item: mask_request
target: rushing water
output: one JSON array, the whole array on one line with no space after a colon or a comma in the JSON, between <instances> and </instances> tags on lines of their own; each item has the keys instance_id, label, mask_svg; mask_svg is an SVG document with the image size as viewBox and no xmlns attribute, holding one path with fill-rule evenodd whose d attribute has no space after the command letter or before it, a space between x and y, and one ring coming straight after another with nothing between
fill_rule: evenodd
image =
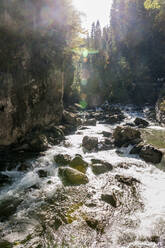
<instances>
[{"instance_id":1,"label":"rushing water","mask_svg":"<svg viewBox=\"0 0 165 248\"><path fill-rule=\"evenodd\" d=\"M13 201L16 211L9 218L5 218L0 224L0 230L1 238L13 243L13 247L25 247L29 248L42 247L48 247L52 248L57 247L77 247L132 248L151 248L165 247L165 172L154 165L146 163L137 156L130 156L129 151L131 147L120 149L120 153L114 149L103 151L88 153L84 153L81 145L84 135L98 137L100 142L103 138L102 131L112 132L116 125L97 124L96 127L92 126L87 129L79 131L72 135L68 135L65 141L59 145L52 147L37 159L25 161L29 165L29 169L25 171L18 171L19 165L14 169L2 172L12 178L12 183L1 188L0 195L0 202L7 202L7 205L1 203L1 208L9 207ZM80 222L76 221L69 225L67 225L57 233L50 231L52 240L53 238L55 244L57 239L58 246L53 245L47 246L44 242L39 246L37 242L41 239L41 233L37 235L36 228L40 229L41 221L38 214L44 205L46 200L51 198L62 185L61 181L58 176L58 169L53 157L57 154L68 154L73 157L77 154L81 154L86 161L90 163L92 158L105 160L113 165L113 169L111 172L95 177L90 168L86 171L90 182L87 185L89 192L96 192L92 199L96 204L91 211L95 215L109 218L104 233L98 237L95 230L88 229L87 232L84 231L86 227L80 227ZM120 194L121 189L116 184L109 187L106 186L107 180L117 174L123 175L127 177L130 176L140 181L139 194L139 199L144 207L135 208L130 202L127 206L135 210L121 215L116 212L116 218L114 213L113 217L108 216L110 209L105 204L97 203L103 189L112 190ZM133 112L128 107L125 112L127 116L126 122L130 122L137 116L143 113ZM47 173L46 177L40 178L37 172L41 169ZM73 238L70 241L70 246L62 241L69 236ZM126 168L122 168L117 165L122 162L129 165ZM32 236L35 229L35 236L32 243L28 242ZM88 211L85 206L81 206L82 211ZM123 201L129 201L129 198L123 197ZM83 239L88 241L82 245ZM150 128L155 125L151 123ZM13 210L11 205L9 211ZM74 240L76 235L78 241Z\"/></svg>"}]
</instances>

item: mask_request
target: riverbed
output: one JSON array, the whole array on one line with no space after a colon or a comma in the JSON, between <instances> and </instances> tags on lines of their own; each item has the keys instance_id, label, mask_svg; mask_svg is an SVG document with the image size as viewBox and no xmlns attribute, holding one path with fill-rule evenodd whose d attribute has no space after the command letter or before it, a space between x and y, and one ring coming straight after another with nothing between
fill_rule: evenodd
<instances>
[{"instance_id":1,"label":"riverbed","mask_svg":"<svg viewBox=\"0 0 165 248\"><path fill-rule=\"evenodd\" d=\"M111 132L115 129L116 125L104 124L98 124L95 126L87 126L87 128L66 136L66 139L58 145L50 147L47 151L32 159L28 159L24 162L27 168L26 170L19 170L21 163L18 162L15 168L3 170L3 174L11 177L12 182L1 187L0 192L0 207L1 216L0 229L1 240L7 240L9 247L4 244L2 248L8 247L27 248L58 248L66 247L73 248L152 248L165 247L165 173L162 168L165 164L155 165L144 161L137 155L130 155L129 152L132 147L130 146L118 149L114 148L95 152L85 152L82 146L82 140L84 136L98 137L99 143L104 139L102 131ZM89 183L85 185L75 186L64 186L61 181L58 175L58 166L54 160L54 156L59 154L67 154L74 158L78 153L89 165L86 174L89 179ZM110 163L113 168L111 171L96 176L91 169L91 159L97 159ZM145 117L145 112L132 111L132 109L127 107L123 110L127 117L123 122L130 122L137 116ZM103 200L102 196L108 194L113 195L117 201L115 207ZM157 124L150 122L150 126L145 130L156 129L160 129ZM123 181L131 177L133 183L129 185ZM39 176L39 170L46 172L44 177ZM161 131L165 129L160 127ZM120 177L125 179L119 180Z\"/></svg>"}]
</instances>

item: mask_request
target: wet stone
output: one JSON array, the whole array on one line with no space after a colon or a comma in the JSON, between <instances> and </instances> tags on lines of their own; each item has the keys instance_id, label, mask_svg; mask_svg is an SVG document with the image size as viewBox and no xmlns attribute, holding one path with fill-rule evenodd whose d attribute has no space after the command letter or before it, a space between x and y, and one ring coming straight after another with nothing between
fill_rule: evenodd
<instances>
[{"instance_id":1,"label":"wet stone","mask_svg":"<svg viewBox=\"0 0 165 248\"><path fill-rule=\"evenodd\" d=\"M32 169L32 165L30 164L25 163L21 163L19 167L18 166L18 171L23 171L21 172L27 171L31 169Z\"/></svg>"},{"instance_id":2,"label":"wet stone","mask_svg":"<svg viewBox=\"0 0 165 248\"><path fill-rule=\"evenodd\" d=\"M109 204L115 208L117 207L117 200L114 194L102 194L101 196L101 200Z\"/></svg>"},{"instance_id":3,"label":"wet stone","mask_svg":"<svg viewBox=\"0 0 165 248\"><path fill-rule=\"evenodd\" d=\"M54 160L58 165L63 166L68 165L69 164L71 160L71 156L70 156L66 154L59 154L54 156Z\"/></svg>"},{"instance_id":4,"label":"wet stone","mask_svg":"<svg viewBox=\"0 0 165 248\"><path fill-rule=\"evenodd\" d=\"M0 220L4 221L5 220L9 218L9 217L15 213L18 206L21 202L22 200L17 198L11 197L10 198L4 199L0 202Z\"/></svg>"},{"instance_id":5,"label":"wet stone","mask_svg":"<svg viewBox=\"0 0 165 248\"><path fill-rule=\"evenodd\" d=\"M47 150L48 146L48 141L46 135L42 134L38 134L40 135L35 135L29 142L29 150L35 152L39 152Z\"/></svg>"},{"instance_id":6,"label":"wet stone","mask_svg":"<svg viewBox=\"0 0 165 248\"><path fill-rule=\"evenodd\" d=\"M38 174L40 178L43 178L48 176L48 174L46 170L44 170L40 169L39 171L38 169Z\"/></svg>"},{"instance_id":7,"label":"wet stone","mask_svg":"<svg viewBox=\"0 0 165 248\"><path fill-rule=\"evenodd\" d=\"M126 177L122 175L115 175L115 179L118 179L116 180L122 183L128 185L126 186L131 186L135 183L140 183L140 181L135 178L131 177L132 176Z\"/></svg>"},{"instance_id":8,"label":"wet stone","mask_svg":"<svg viewBox=\"0 0 165 248\"><path fill-rule=\"evenodd\" d=\"M135 125L136 125L141 128L145 128L145 127L149 126L149 123L145 120L141 118L137 117L134 121Z\"/></svg>"},{"instance_id":9,"label":"wet stone","mask_svg":"<svg viewBox=\"0 0 165 248\"><path fill-rule=\"evenodd\" d=\"M92 170L95 175L97 175L105 173L111 171L113 168L111 164L104 162L106 163L98 164L92 164L91 167Z\"/></svg>"},{"instance_id":10,"label":"wet stone","mask_svg":"<svg viewBox=\"0 0 165 248\"><path fill-rule=\"evenodd\" d=\"M98 149L98 139L99 138L95 137L84 136L82 143L82 146L89 151L96 150Z\"/></svg>"},{"instance_id":11,"label":"wet stone","mask_svg":"<svg viewBox=\"0 0 165 248\"><path fill-rule=\"evenodd\" d=\"M64 185L73 185L77 186L75 185L87 184L89 182L88 178L85 174L78 171L72 168L66 168L60 167L59 170L59 176L60 176L62 181Z\"/></svg>"},{"instance_id":12,"label":"wet stone","mask_svg":"<svg viewBox=\"0 0 165 248\"><path fill-rule=\"evenodd\" d=\"M112 133L110 132L104 131L102 132L103 136L108 138L112 136Z\"/></svg>"},{"instance_id":13,"label":"wet stone","mask_svg":"<svg viewBox=\"0 0 165 248\"><path fill-rule=\"evenodd\" d=\"M162 154L163 155L161 151L158 149L150 145L145 145L145 147L144 145L140 151L139 156L147 162L156 163L160 163L162 158Z\"/></svg>"},{"instance_id":14,"label":"wet stone","mask_svg":"<svg viewBox=\"0 0 165 248\"><path fill-rule=\"evenodd\" d=\"M70 163L69 165L71 165L69 166L83 173L86 173L86 171L88 167L88 163L83 160L81 156L77 155Z\"/></svg>"},{"instance_id":15,"label":"wet stone","mask_svg":"<svg viewBox=\"0 0 165 248\"><path fill-rule=\"evenodd\" d=\"M89 126L96 126L96 119L89 119L85 121L84 124L84 125Z\"/></svg>"},{"instance_id":16,"label":"wet stone","mask_svg":"<svg viewBox=\"0 0 165 248\"><path fill-rule=\"evenodd\" d=\"M114 142L115 140L115 145L120 147L124 145L135 144L137 144L141 142L141 134L139 130L128 126L117 126L113 134Z\"/></svg>"},{"instance_id":17,"label":"wet stone","mask_svg":"<svg viewBox=\"0 0 165 248\"><path fill-rule=\"evenodd\" d=\"M1 172L0 173L0 187L4 185L5 184L7 184L11 182L11 178L10 177L6 175Z\"/></svg>"}]
</instances>

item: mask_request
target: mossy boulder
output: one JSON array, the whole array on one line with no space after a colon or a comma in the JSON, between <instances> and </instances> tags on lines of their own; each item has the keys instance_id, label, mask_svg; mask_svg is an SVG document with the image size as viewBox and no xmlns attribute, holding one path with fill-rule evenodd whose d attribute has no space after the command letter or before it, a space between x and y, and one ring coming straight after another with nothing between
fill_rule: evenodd
<instances>
[{"instance_id":1,"label":"mossy boulder","mask_svg":"<svg viewBox=\"0 0 165 248\"><path fill-rule=\"evenodd\" d=\"M80 155L77 155L70 163L69 165L71 165L69 166L83 173L86 173L86 171L88 167L88 163L84 161Z\"/></svg>"},{"instance_id":2,"label":"mossy boulder","mask_svg":"<svg viewBox=\"0 0 165 248\"><path fill-rule=\"evenodd\" d=\"M59 175L64 185L73 185L77 186L83 184L87 184L89 182L88 178L84 173L80 172L79 171L72 168L60 167L59 170Z\"/></svg>"}]
</instances>

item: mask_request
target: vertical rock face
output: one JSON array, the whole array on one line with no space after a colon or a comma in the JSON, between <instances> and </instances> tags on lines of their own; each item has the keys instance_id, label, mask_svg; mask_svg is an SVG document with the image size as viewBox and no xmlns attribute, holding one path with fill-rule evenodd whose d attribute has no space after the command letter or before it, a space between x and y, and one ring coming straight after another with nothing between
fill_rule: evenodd
<instances>
[{"instance_id":1,"label":"vertical rock face","mask_svg":"<svg viewBox=\"0 0 165 248\"><path fill-rule=\"evenodd\" d=\"M63 106L62 105L62 71L57 71L55 72L50 72L48 78L41 81L37 81L29 77L29 75L19 75L13 78L12 74L6 73L1 73L0 78L1 89L0 92L0 145L9 145L17 141L18 138L24 136L27 132L36 127L43 127L53 122L53 123L58 124L61 119L62 115Z\"/></svg>"},{"instance_id":2,"label":"vertical rock face","mask_svg":"<svg viewBox=\"0 0 165 248\"><path fill-rule=\"evenodd\" d=\"M43 0L35 1L31 0L25 1L17 0L13 1L7 0L1 0L0 3L0 80L0 146L7 146L16 142L20 137L24 137L26 133L33 129L45 127L51 123L58 124L62 117L63 105L62 100L63 96L64 74L64 63L66 55L67 22L70 14L66 12L67 1L41 1Z\"/></svg>"},{"instance_id":3,"label":"vertical rock face","mask_svg":"<svg viewBox=\"0 0 165 248\"><path fill-rule=\"evenodd\" d=\"M163 125L165 125L165 97L160 97L157 102L156 105L156 119Z\"/></svg>"}]
</instances>

